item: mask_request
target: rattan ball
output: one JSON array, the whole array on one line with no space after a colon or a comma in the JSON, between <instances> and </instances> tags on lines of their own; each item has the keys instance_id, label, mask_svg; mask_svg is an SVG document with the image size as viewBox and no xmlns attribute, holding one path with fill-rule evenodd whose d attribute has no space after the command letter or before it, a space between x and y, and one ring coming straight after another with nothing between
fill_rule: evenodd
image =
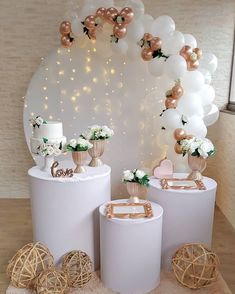
<instances>
[{"instance_id":1,"label":"rattan ball","mask_svg":"<svg viewBox=\"0 0 235 294\"><path fill-rule=\"evenodd\" d=\"M7 273L11 280L11 284L15 287L20 288L34 288L34 281L41 271L47 269L53 265L54 261L53 257L49 251L47 247L42 244L38 242L39 243L30 243L21 248L13 257L9 262L7 269Z\"/></svg>"},{"instance_id":2,"label":"rattan ball","mask_svg":"<svg viewBox=\"0 0 235 294\"><path fill-rule=\"evenodd\" d=\"M186 244L178 249L172 258L172 265L174 273L176 278L180 283L186 287L193 289L198 289L206 286L210 284L216 280L218 275L218 270L219 260L217 255L207 248L201 244Z\"/></svg>"},{"instance_id":3,"label":"rattan ball","mask_svg":"<svg viewBox=\"0 0 235 294\"><path fill-rule=\"evenodd\" d=\"M61 270L54 267L49 269L48 269L40 273L36 280L35 286L36 292L38 294L64 294L68 293L69 289L67 276L64 271Z\"/></svg>"},{"instance_id":4,"label":"rattan ball","mask_svg":"<svg viewBox=\"0 0 235 294\"><path fill-rule=\"evenodd\" d=\"M75 287L81 288L85 286L90 280L92 276L92 263L90 258L85 252L81 251L72 251L67 254L64 257L63 261L62 268L66 273L68 277L69 286L77 288Z\"/></svg>"}]
</instances>

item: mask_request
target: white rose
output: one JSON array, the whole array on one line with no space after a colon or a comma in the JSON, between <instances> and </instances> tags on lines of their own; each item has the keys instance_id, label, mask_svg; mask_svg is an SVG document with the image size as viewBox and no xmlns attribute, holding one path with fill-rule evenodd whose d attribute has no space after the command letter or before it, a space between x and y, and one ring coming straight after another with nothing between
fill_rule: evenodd
<instances>
[{"instance_id":1,"label":"white rose","mask_svg":"<svg viewBox=\"0 0 235 294\"><path fill-rule=\"evenodd\" d=\"M134 179L134 174L131 172L133 171L127 170L123 172L123 179L127 181L130 181Z\"/></svg>"},{"instance_id":2,"label":"white rose","mask_svg":"<svg viewBox=\"0 0 235 294\"><path fill-rule=\"evenodd\" d=\"M90 129L88 130L87 130L81 134L88 140L90 140L93 134L93 133Z\"/></svg>"},{"instance_id":3,"label":"white rose","mask_svg":"<svg viewBox=\"0 0 235 294\"><path fill-rule=\"evenodd\" d=\"M47 146L47 153L49 156L54 154L54 148L51 146Z\"/></svg>"},{"instance_id":4,"label":"white rose","mask_svg":"<svg viewBox=\"0 0 235 294\"><path fill-rule=\"evenodd\" d=\"M38 125L42 125L44 120L40 117L38 117L35 119L35 123Z\"/></svg>"},{"instance_id":5,"label":"white rose","mask_svg":"<svg viewBox=\"0 0 235 294\"><path fill-rule=\"evenodd\" d=\"M147 174L145 172L141 170L137 170L136 173L135 172L137 178L141 179Z\"/></svg>"},{"instance_id":6,"label":"white rose","mask_svg":"<svg viewBox=\"0 0 235 294\"><path fill-rule=\"evenodd\" d=\"M107 134L106 132L102 130L99 134L99 137L106 138Z\"/></svg>"},{"instance_id":7,"label":"white rose","mask_svg":"<svg viewBox=\"0 0 235 294\"><path fill-rule=\"evenodd\" d=\"M204 158L207 158L208 157L208 153L214 149L214 148L213 144L209 141L208 143L208 141L204 141L201 145L198 150L199 154Z\"/></svg>"},{"instance_id":8,"label":"white rose","mask_svg":"<svg viewBox=\"0 0 235 294\"><path fill-rule=\"evenodd\" d=\"M98 131L102 128L98 125L93 125L89 127L90 130L94 131Z\"/></svg>"},{"instance_id":9,"label":"white rose","mask_svg":"<svg viewBox=\"0 0 235 294\"><path fill-rule=\"evenodd\" d=\"M77 143L76 139L71 139L69 142L69 144L72 148L76 148Z\"/></svg>"},{"instance_id":10,"label":"white rose","mask_svg":"<svg viewBox=\"0 0 235 294\"><path fill-rule=\"evenodd\" d=\"M88 141L87 142L88 149L92 148L93 146L93 144Z\"/></svg>"}]
</instances>

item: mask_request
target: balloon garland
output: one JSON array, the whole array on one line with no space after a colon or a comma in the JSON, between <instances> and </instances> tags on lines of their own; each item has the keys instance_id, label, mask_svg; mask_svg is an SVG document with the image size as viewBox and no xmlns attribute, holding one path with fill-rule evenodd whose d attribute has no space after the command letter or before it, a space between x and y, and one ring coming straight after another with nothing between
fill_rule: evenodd
<instances>
[{"instance_id":1,"label":"balloon garland","mask_svg":"<svg viewBox=\"0 0 235 294\"><path fill-rule=\"evenodd\" d=\"M183 34L175 29L175 24L171 17L167 16L160 16L155 20L149 15L144 15L142 2L138 0L129 0L128 3L132 4L132 7L125 7L119 11L114 7L97 7L95 14L88 15L81 23L83 27L83 32L90 40L96 40L97 33L102 31L106 24L112 25L111 43L116 44L111 46L114 52L124 55L130 50L129 57L140 56L144 61L148 61L148 67L150 74L163 80L167 78L174 82L174 86L169 82L170 89L166 93L164 104L165 108L160 115L162 123L162 130L173 132L173 138L179 141L179 138L189 138L193 135L187 135L188 130L196 136L205 137L207 132L203 117L210 113L210 108L207 107L212 103L215 96L214 89L209 85L211 80L211 74L216 70L217 64L217 58L212 54L202 54L202 50L197 47L197 43L194 37L189 34ZM79 35L79 24L77 20L71 23L67 21L62 22L60 27L61 39L61 44L67 48L71 47L75 37ZM213 103L214 118L207 119L211 125L217 118L218 109ZM174 149L177 154L181 153L180 147L177 142ZM196 100L200 97L204 97L199 106ZM129 41L122 40L126 37Z\"/></svg>"}]
</instances>

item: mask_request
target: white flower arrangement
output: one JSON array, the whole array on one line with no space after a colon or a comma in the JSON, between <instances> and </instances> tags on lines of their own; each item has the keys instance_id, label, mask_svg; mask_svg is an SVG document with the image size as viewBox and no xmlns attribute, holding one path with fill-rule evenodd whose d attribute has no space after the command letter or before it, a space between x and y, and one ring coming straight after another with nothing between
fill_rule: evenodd
<instances>
[{"instance_id":1,"label":"white flower arrangement","mask_svg":"<svg viewBox=\"0 0 235 294\"><path fill-rule=\"evenodd\" d=\"M149 177L144 171L137 169L133 169L135 170L126 170L123 172L123 176L122 181L125 182L133 182L138 183L144 186L148 187L149 185Z\"/></svg>"},{"instance_id":2,"label":"white flower arrangement","mask_svg":"<svg viewBox=\"0 0 235 294\"><path fill-rule=\"evenodd\" d=\"M215 148L213 144L209 139L205 138L200 138L194 137L190 139L184 139L178 142L180 145L182 149L182 152L183 156L187 154L187 153L193 156L202 157L205 159L210 156L214 155L215 153Z\"/></svg>"},{"instance_id":3,"label":"white flower arrangement","mask_svg":"<svg viewBox=\"0 0 235 294\"><path fill-rule=\"evenodd\" d=\"M94 144L92 144L87 140L81 137L80 137L76 140L77 139L72 139L70 140L68 145L67 146L67 151L72 151L70 152L77 151L86 151L94 146L92 145Z\"/></svg>"},{"instance_id":4,"label":"white flower arrangement","mask_svg":"<svg viewBox=\"0 0 235 294\"><path fill-rule=\"evenodd\" d=\"M103 140L111 138L114 134L114 131L107 126L106 125L104 126L94 125L89 127L88 128L88 129L82 133L82 137L87 140Z\"/></svg>"},{"instance_id":5,"label":"white flower arrangement","mask_svg":"<svg viewBox=\"0 0 235 294\"><path fill-rule=\"evenodd\" d=\"M37 117L32 118L29 120L34 128L37 126L38 128L43 124L47 124L47 121L45 120L40 116L35 116Z\"/></svg>"},{"instance_id":6,"label":"white flower arrangement","mask_svg":"<svg viewBox=\"0 0 235 294\"><path fill-rule=\"evenodd\" d=\"M43 142L38 146L38 154L43 157L48 156L53 156L51 155L58 156L62 153L62 143L50 143L47 138L43 138Z\"/></svg>"}]
</instances>

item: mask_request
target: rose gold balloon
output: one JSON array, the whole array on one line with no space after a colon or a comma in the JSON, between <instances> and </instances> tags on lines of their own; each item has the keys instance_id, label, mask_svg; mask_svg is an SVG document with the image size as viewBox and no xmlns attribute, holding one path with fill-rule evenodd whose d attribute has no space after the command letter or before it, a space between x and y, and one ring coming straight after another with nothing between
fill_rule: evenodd
<instances>
[{"instance_id":1,"label":"rose gold balloon","mask_svg":"<svg viewBox=\"0 0 235 294\"><path fill-rule=\"evenodd\" d=\"M187 69L190 71L196 70L199 66L199 61L197 60L193 62L187 62Z\"/></svg>"},{"instance_id":2,"label":"rose gold balloon","mask_svg":"<svg viewBox=\"0 0 235 294\"><path fill-rule=\"evenodd\" d=\"M197 54L198 59L200 59L202 56L202 50L198 48L196 48L192 51Z\"/></svg>"},{"instance_id":3,"label":"rose gold balloon","mask_svg":"<svg viewBox=\"0 0 235 294\"><path fill-rule=\"evenodd\" d=\"M87 17L86 18L84 22L85 27L90 30L91 29L95 28L96 23L95 22L95 17L94 15L90 15Z\"/></svg>"},{"instance_id":4,"label":"rose gold balloon","mask_svg":"<svg viewBox=\"0 0 235 294\"><path fill-rule=\"evenodd\" d=\"M118 16L118 10L116 8L112 7L110 9L109 7L106 11L105 15L105 19L108 23L113 24L115 23L114 19Z\"/></svg>"},{"instance_id":5,"label":"rose gold balloon","mask_svg":"<svg viewBox=\"0 0 235 294\"><path fill-rule=\"evenodd\" d=\"M117 37L119 39L120 39L125 37L127 33L127 29L125 25L123 24L115 24L115 26L113 28L113 32L116 38Z\"/></svg>"},{"instance_id":6,"label":"rose gold balloon","mask_svg":"<svg viewBox=\"0 0 235 294\"><path fill-rule=\"evenodd\" d=\"M174 99L178 99L183 95L184 91L182 87L183 86L177 85L175 85L172 89L172 96Z\"/></svg>"},{"instance_id":7,"label":"rose gold balloon","mask_svg":"<svg viewBox=\"0 0 235 294\"><path fill-rule=\"evenodd\" d=\"M124 18L124 22L125 24L129 24L133 19L134 15L133 11L130 7L126 7L122 9L120 13L120 16Z\"/></svg>"},{"instance_id":8,"label":"rose gold balloon","mask_svg":"<svg viewBox=\"0 0 235 294\"><path fill-rule=\"evenodd\" d=\"M148 61L150 61L153 57L153 51L149 48L144 48L141 53L141 55L143 59L143 60Z\"/></svg>"},{"instance_id":9,"label":"rose gold balloon","mask_svg":"<svg viewBox=\"0 0 235 294\"><path fill-rule=\"evenodd\" d=\"M180 55L186 59L190 58L189 57L193 52L192 48L189 46L187 45L183 47L180 51Z\"/></svg>"},{"instance_id":10,"label":"rose gold balloon","mask_svg":"<svg viewBox=\"0 0 235 294\"><path fill-rule=\"evenodd\" d=\"M156 37L155 37L150 41L150 45L151 49L155 51L160 49L162 45L162 42L160 38Z\"/></svg>"},{"instance_id":11,"label":"rose gold balloon","mask_svg":"<svg viewBox=\"0 0 235 294\"><path fill-rule=\"evenodd\" d=\"M96 16L98 16L102 18L103 19L105 19L106 9L107 8L102 7L98 8L98 10L96 12Z\"/></svg>"},{"instance_id":12,"label":"rose gold balloon","mask_svg":"<svg viewBox=\"0 0 235 294\"><path fill-rule=\"evenodd\" d=\"M68 36L62 36L61 39L61 43L64 47L68 48L72 46L72 42L70 41L70 37Z\"/></svg>"},{"instance_id":13,"label":"rose gold balloon","mask_svg":"<svg viewBox=\"0 0 235 294\"><path fill-rule=\"evenodd\" d=\"M182 148L180 144L176 143L174 147L175 152L178 154L182 154Z\"/></svg>"},{"instance_id":14,"label":"rose gold balloon","mask_svg":"<svg viewBox=\"0 0 235 294\"><path fill-rule=\"evenodd\" d=\"M176 108L177 106L177 100L175 99L170 98L166 98L165 103L165 107L168 109L172 108Z\"/></svg>"},{"instance_id":15,"label":"rose gold balloon","mask_svg":"<svg viewBox=\"0 0 235 294\"><path fill-rule=\"evenodd\" d=\"M71 23L68 21L63 21L60 26L60 33L63 35L68 35L71 31Z\"/></svg>"},{"instance_id":16,"label":"rose gold balloon","mask_svg":"<svg viewBox=\"0 0 235 294\"><path fill-rule=\"evenodd\" d=\"M174 132L174 136L175 140L179 141L185 139L187 135L185 130L180 128L177 128Z\"/></svg>"},{"instance_id":17,"label":"rose gold balloon","mask_svg":"<svg viewBox=\"0 0 235 294\"><path fill-rule=\"evenodd\" d=\"M143 38L145 41L149 41L153 38L152 34L148 33L145 33L143 37Z\"/></svg>"}]
</instances>

